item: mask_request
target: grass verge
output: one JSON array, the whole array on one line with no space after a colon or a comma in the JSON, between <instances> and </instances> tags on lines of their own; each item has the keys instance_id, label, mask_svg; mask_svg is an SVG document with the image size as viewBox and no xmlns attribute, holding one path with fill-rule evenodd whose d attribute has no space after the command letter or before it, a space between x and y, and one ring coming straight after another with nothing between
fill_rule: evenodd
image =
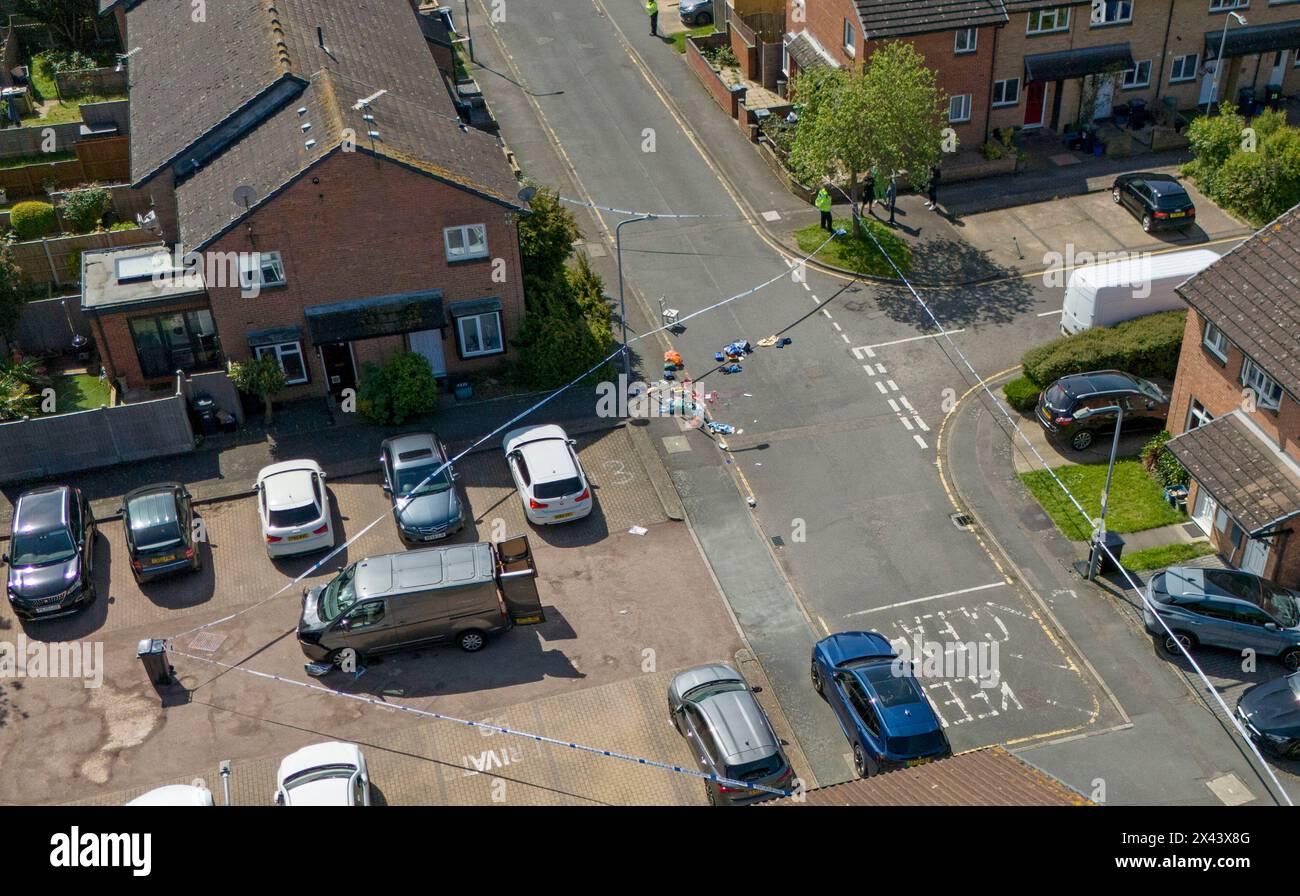
<instances>
[{"instance_id":1,"label":"grass verge","mask_svg":"<svg viewBox=\"0 0 1300 896\"><path fill-rule=\"evenodd\" d=\"M1213 549L1208 541L1197 541L1190 543L1176 543L1149 548L1125 554L1121 558L1121 565L1126 569L1133 572L1156 570L1175 565L1212 553Z\"/></svg>"},{"instance_id":2,"label":"grass verge","mask_svg":"<svg viewBox=\"0 0 1300 896\"><path fill-rule=\"evenodd\" d=\"M814 257L822 262L863 274L892 278L897 276L893 269L868 236L854 237L851 218L834 218L833 226L846 232L844 236L837 238L818 251ZM884 224L869 218L864 218L864 223L905 274L910 270L911 250L904 240ZM806 254L818 248L826 239L827 233L816 224L794 231L795 239L801 251Z\"/></svg>"},{"instance_id":3,"label":"grass verge","mask_svg":"<svg viewBox=\"0 0 1300 896\"><path fill-rule=\"evenodd\" d=\"M1186 522L1187 516L1168 504L1159 485L1150 477L1137 459L1123 459L1116 462L1107 514L1107 530L1119 533L1137 532L1161 526ZM1091 535L1091 522L1082 516L1046 471L1038 470L1020 474L1021 481L1052 519L1064 536L1074 541L1087 541ZM1053 470L1094 520L1100 515L1100 501L1105 482L1106 463L1061 466Z\"/></svg>"}]
</instances>

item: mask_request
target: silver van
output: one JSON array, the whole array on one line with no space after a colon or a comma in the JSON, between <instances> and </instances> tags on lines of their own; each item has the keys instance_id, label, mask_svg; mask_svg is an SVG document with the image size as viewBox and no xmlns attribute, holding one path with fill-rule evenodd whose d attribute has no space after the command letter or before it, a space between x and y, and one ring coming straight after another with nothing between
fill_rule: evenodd
<instances>
[{"instance_id":1,"label":"silver van","mask_svg":"<svg viewBox=\"0 0 1300 896\"><path fill-rule=\"evenodd\" d=\"M502 546L481 542L369 557L343 568L328 584L306 589L297 634L305 655L315 663L337 665L349 648L359 657L425 644L451 642L470 652L481 650L489 636L508 629L512 624L544 621L533 578L537 575L525 537L510 539L513 553L503 555Z\"/></svg>"}]
</instances>

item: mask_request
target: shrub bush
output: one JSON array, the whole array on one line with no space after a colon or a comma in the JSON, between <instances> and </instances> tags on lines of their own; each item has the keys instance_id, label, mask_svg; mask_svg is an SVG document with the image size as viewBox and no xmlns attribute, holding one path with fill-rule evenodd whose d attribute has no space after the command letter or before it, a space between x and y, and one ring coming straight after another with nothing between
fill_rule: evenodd
<instances>
[{"instance_id":1,"label":"shrub bush","mask_svg":"<svg viewBox=\"0 0 1300 896\"><path fill-rule=\"evenodd\" d=\"M1213 194L1215 201L1232 209L1255 221L1272 219L1268 169L1265 157L1259 152L1236 152L1230 156L1219 169L1214 179Z\"/></svg>"},{"instance_id":2,"label":"shrub bush","mask_svg":"<svg viewBox=\"0 0 1300 896\"><path fill-rule=\"evenodd\" d=\"M1022 358L1024 375L1041 389L1065 375L1105 369L1119 369L1139 376L1172 379L1176 371L1186 320L1186 311L1169 311L1130 320L1109 328L1094 328L1061 338L1027 351Z\"/></svg>"},{"instance_id":3,"label":"shrub bush","mask_svg":"<svg viewBox=\"0 0 1300 896\"><path fill-rule=\"evenodd\" d=\"M1009 406L1015 410L1024 413L1032 412L1036 407L1041 388L1026 377L1022 376L1005 383L1003 387L1004 396Z\"/></svg>"},{"instance_id":4,"label":"shrub bush","mask_svg":"<svg viewBox=\"0 0 1300 896\"><path fill-rule=\"evenodd\" d=\"M40 201L25 201L15 204L10 211L10 224L20 240L38 239L54 232L57 228L57 222L53 206L49 203Z\"/></svg>"},{"instance_id":5,"label":"shrub bush","mask_svg":"<svg viewBox=\"0 0 1300 896\"><path fill-rule=\"evenodd\" d=\"M77 233L86 233L94 231L99 228L104 217L112 206L112 197L108 190L100 186L94 185L72 191L67 194L61 207L62 215L65 221L73 227Z\"/></svg>"},{"instance_id":6,"label":"shrub bush","mask_svg":"<svg viewBox=\"0 0 1300 896\"><path fill-rule=\"evenodd\" d=\"M1168 431L1161 431L1146 443L1141 452L1141 461L1148 473L1165 488L1173 486L1186 486L1190 480L1189 474L1167 448L1167 443L1172 437Z\"/></svg>"},{"instance_id":7,"label":"shrub bush","mask_svg":"<svg viewBox=\"0 0 1300 896\"><path fill-rule=\"evenodd\" d=\"M1239 114L1211 116L1201 116L1193 120L1187 131L1189 143L1195 157L1194 172L1203 191L1213 192L1215 179L1219 169L1233 153L1239 150L1241 145L1241 133L1245 126L1245 121Z\"/></svg>"},{"instance_id":8,"label":"shrub bush","mask_svg":"<svg viewBox=\"0 0 1300 896\"><path fill-rule=\"evenodd\" d=\"M366 418L379 425L400 425L413 416L430 413L438 407L438 385L428 361L419 354L404 351L395 353L382 365L364 364L357 396L357 408Z\"/></svg>"}]
</instances>

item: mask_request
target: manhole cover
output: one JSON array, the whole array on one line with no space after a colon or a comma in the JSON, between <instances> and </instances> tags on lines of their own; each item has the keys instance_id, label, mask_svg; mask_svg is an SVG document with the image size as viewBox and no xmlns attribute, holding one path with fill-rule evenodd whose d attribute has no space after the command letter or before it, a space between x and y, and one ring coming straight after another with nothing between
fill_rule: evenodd
<instances>
[{"instance_id":1,"label":"manhole cover","mask_svg":"<svg viewBox=\"0 0 1300 896\"><path fill-rule=\"evenodd\" d=\"M969 514L961 513L955 513L950 515L950 519L956 527L965 529L971 527L974 523L974 519Z\"/></svg>"},{"instance_id":2,"label":"manhole cover","mask_svg":"<svg viewBox=\"0 0 1300 896\"><path fill-rule=\"evenodd\" d=\"M198 633L190 643L190 648L196 650L206 652L214 652L223 644L227 634L209 631Z\"/></svg>"},{"instance_id":3,"label":"manhole cover","mask_svg":"<svg viewBox=\"0 0 1300 896\"><path fill-rule=\"evenodd\" d=\"M785 543L782 536L778 535L773 535L775 536L771 536L771 540L774 546L779 547L783 547Z\"/></svg>"},{"instance_id":4,"label":"manhole cover","mask_svg":"<svg viewBox=\"0 0 1300 896\"><path fill-rule=\"evenodd\" d=\"M685 436L669 436L663 438L665 449L668 453L679 453L692 450L689 442Z\"/></svg>"}]
</instances>

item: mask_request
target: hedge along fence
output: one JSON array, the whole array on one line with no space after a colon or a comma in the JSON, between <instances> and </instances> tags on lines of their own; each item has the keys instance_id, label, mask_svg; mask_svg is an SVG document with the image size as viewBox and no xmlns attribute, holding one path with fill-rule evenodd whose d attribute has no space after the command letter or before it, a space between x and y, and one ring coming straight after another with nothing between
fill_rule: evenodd
<instances>
[{"instance_id":1,"label":"hedge along fence","mask_svg":"<svg viewBox=\"0 0 1300 896\"><path fill-rule=\"evenodd\" d=\"M72 261L86 251L139 245L162 244L160 238L150 230L136 229L42 239L14 243L12 247L13 258L28 282L34 286L61 288L65 286L79 288L79 264L74 267Z\"/></svg>"},{"instance_id":2,"label":"hedge along fence","mask_svg":"<svg viewBox=\"0 0 1300 896\"><path fill-rule=\"evenodd\" d=\"M1176 310L1138 318L1107 328L1094 328L1061 338L1027 351L1022 358L1024 374L1036 386L1044 388L1062 376L1105 369L1117 369L1139 376L1172 380L1176 372L1186 321L1186 311Z\"/></svg>"},{"instance_id":3,"label":"hedge along fence","mask_svg":"<svg viewBox=\"0 0 1300 896\"><path fill-rule=\"evenodd\" d=\"M129 179L129 140L125 137L107 137L75 143L72 148L76 154L76 159L4 169L0 169L0 187L10 199L44 198L51 180L56 189L96 182L118 183Z\"/></svg>"}]
</instances>

